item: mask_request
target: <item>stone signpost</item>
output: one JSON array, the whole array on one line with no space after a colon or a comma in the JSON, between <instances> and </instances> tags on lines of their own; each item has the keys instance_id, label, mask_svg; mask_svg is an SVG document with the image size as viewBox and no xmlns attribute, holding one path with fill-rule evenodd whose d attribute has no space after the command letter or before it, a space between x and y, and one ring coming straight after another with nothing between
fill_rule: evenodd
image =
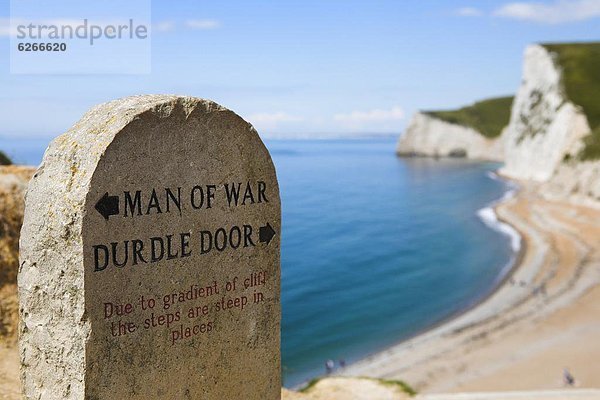
<instances>
[{"instance_id":1,"label":"stone signpost","mask_svg":"<svg viewBox=\"0 0 600 400\"><path fill-rule=\"evenodd\" d=\"M188 97L166 96L137 96L107 103L91 109L70 131L53 141L29 187L21 239L21 259L19 281L21 323L20 334L23 391L26 399L156 399L267 400L280 398L280 203L278 185L271 158L255 130L236 114L212 102Z\"/></svg>"}]
</instances>

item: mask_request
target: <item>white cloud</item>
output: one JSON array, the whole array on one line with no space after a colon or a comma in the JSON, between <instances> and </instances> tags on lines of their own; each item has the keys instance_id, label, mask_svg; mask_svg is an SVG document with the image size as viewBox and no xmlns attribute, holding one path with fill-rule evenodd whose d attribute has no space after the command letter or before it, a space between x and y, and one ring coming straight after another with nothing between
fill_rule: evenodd
<instances>
[{"instance_id":1,"label":"white cloud","mask_svg":"<svg viewBox=\"0 0 600 400\"><path fill-rule=\"evenodd\" d=\"M515 2L507 4L501 7L494 12L495 16L542 23L554 24L580 21L588 19L600 17L600 0L559 0L551 3L529 2Z\"/></svg>"},{"instance_id":2,"label":"white cloud","mask_svg":"<svg viewBox=\"0 0 600 400\"><path fill-rule=\"evenodd\" d=\"M153 26L154 30L158 31L159 32L169 32L175 29L175 23L171 21L162 21L157 23Z\"/></svg>"},{"instance_id":3,"label":"white cloud","mask_svg":"<svg viewBox=\"0 0 600 400\"><path fill-rule=\"evenodd\" d=\"M345 127L356 130L359 129L365 129L371 131L396 129L399 121L403 120L406 114L401 106L395 106L390 109L376 109L368 111L356 111L346 114L338 114L334 115L333 119Z\"/></svg>"},{"instance_id":4,"label":"white cloud","mask_svg":"<svg viewBox=\"0 0 600 400\"><path fill-rule=\"evenodd\" d=\"M476 8L472 7L464 7L457 10L456 9L456 14L460 16L467 17L478 17L483 15L482 11Z\"/></svg>"},{"instance_id":5,"label":"white cloud","mask_svg":"<svg viewBox=\"0 0 600 400\"><path fill-rule=\"evenodd\" d=\"M196 19L194 20L187 20L185 24L186 24L186 26L192 29L201 30L210 30L219 28L222 24L220 22L216 20L206 19Z\"/></svg>"},{"instance_id":6,"label":"white cloud","mask_svg":"<svg viewBox=\"0 0 600 400\"><path fill-rule=\"evenodd\" d=\"M256 113L251 115L247 117L248 121L254 125L258 130L265 129L267 130L276 129L283 123L298 122L303 120L303 118L296 116L283 112L277 112L273 113Z\"/></svg>"}]
</instances>

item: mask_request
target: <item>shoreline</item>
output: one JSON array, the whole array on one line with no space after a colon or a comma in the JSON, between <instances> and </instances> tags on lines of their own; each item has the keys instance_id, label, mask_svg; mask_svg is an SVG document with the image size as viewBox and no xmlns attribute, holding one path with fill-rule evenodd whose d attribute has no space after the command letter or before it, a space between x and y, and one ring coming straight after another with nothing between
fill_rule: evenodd
<instances>
[{"instance_id":1,"label":"shoreline","mask_svg":"<svg viewBox=\"0 0 600 400\"><path fill-rule=\"evenodd\" d=\"M518 234L520 243L518 249L512 253L509 260L498 277L497 281L492 288L475 299L472 303L440 320L427 328L380 350L369 354L359 360L348 365L345 369L341 369L335 372L343 372L351 367L355 364L384 352L436 329L456 319L482 304L491 297L507 283L515 271L521 265L527 249L527 241L522 232L499 217L497 213L497 208L506 201L518 195L520 189L517 184L516 187L507 190L502 197L492 202L483 208L477 210L476 214L485 225L490 229L495 230L502 234L500 230L488 225L478 213L487 208L491 208L498 222L503 223L508 225ZM500 180L505 183L511 181L500 177L494 173L498 177L490 179ZM513 191L513 196L507 197L505 196Z\"/></svg>"},{"instance_id":2,"label":"shoreline","mask_svg":"<svg viewBox=\"0 0 600 400\"><path fill-rule=\"evenodd\" d=\"M314 379L321 379L330 376L348 376L345 372L351 370L353 366L377 356L389 350L402 345L452 322L485 302L504 286L522 263L528 247L527 239L521 231L499 216L497 210L502 204L517 196L522 187L514 180L500 176L497 171L490 171L486 174L490 179L502 182L507 187L502 196L475 211L475 216L488 228L497 232L508 239L512 252L508 261L502 268L493 286L488 290L473 299L471 303L418 332L381 349L370 353L353 362L349 363L345 368L336 369L331 375L320 375L289 388L293 390L301 390L311 383ZM493 212L494 220L490 221L482 212L489 209ZM501 225L506 225L515 233L505 231ZM519 243L515 249L515 236Z\"/></svg>"},{"instance_id":3,"label":"shoreline","mask_svg":"<svg viewBox=\"0 0 600 400\"><path fill-rule=\"evenodd\" d=\"M470 359L462 353L486 353L490 348L499 347L491 339L499 331L509 331L517 325L532 323L532 318L555 311L552 307L540 306L537 296L547 297L546 280L539 280L540 272L550 264L556 263L556 259L547 260L549 252L556 252L556 243L548 239L540 226L533 228L536 222L533 218L520 218L515 212L515 208L526 207L531 199L544 204L562 207L571 211L581 209L593 213L589 208L541 199L537 194L537 187L533 183L509 181L520 184L516 195L503 199L492 207L499 223L509 224L521 237L521 248L514 257L513 263L493 290L465 309L446 318L439 323L411 337L361 359L334 373L339 376L367 376L379 378L404 380L425 392L451 391L468 385L458 384L464 380L476 381L475 376L486 375L468 367ZM451 354L457 357L445 365L439 354ZM494 369L494 361L489 359L485 362L478 361L482 368ZM480 389L489 390L499 389L493 385L483 385ZM451 374L449 370L452 364L462 366ZM532 386L527 388L543 389L553 387L551 384L540 387ZM596 287L600 281L593 277L594 282L589 287ZM528 309L524 316L517 316L523 308ZM546 279L550 280L559 272L555 271ZM563 294L571 293L568 286ZM584 256L577 265L586 261ZM575 299L584 292L577 292ZM497 175L497 179L507 179ZM557 375L560 379L560 369Z\"/></svg>"}]
</instances>

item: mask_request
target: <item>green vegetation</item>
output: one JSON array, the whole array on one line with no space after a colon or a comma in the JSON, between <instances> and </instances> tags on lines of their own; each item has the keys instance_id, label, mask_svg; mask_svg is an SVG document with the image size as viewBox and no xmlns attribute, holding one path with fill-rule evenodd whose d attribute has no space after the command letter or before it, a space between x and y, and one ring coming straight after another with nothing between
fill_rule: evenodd
<instances>
[{"instance_id":1,"label":"green vegetation","mask_svg":"<svg viewBox=\"0 0 600 400\"><path fill-rule=\"evenodd\" d=\"M8 156L4 153L1 150L0 152L0 165L11 165L12 163L12 162Z\"/></svg>"},{"instance_id":2,"label":"green vegetation","mask_svg":"<svg viewBox=\"0 0 600 400\"><path fill-rule=\"evenodd\" d=\"M591 43L549 44L542 44L546 49L555 54L556 60L562 69L562 82L566 97L575 104L581 106L593 131L584 140L585 146L579 155L580 160L591 160L600 159L600 41Z\"/></svg>"},{"instance_id":3,"label":"green vegetation","mask_svg":"<svg viewBox=\"0 0 600 400\"><path fill-rule=\"evenodd\" d=\"M423 113L450 123L470 127L481 133L484 136L488 138L497 138L501 133L503 128L508 125L513 99L513 97L502 97L484 100L477 102L472 105L461 108L457 110L439 111L427 111Z\"/></svg>"},{"instance_id":4,"label":"green vegetation","mask_svg":"<svg viewBox=\"0 0 600 400\"><path fill-rule=\"evenodd\" d=\"M321 380L323 379L322 377L318 377L310 380L306 386L299 390L299 392L304 393L308 392L311 389Z\"/></svg>"},{"instance_id":5,"label":"green vegetation","mask_svg":"<svg viewBox=\"0 0 600 400\"><path fill-rule=\"evenodd\" d=\"M355 378L358 379L365 379L378 382L383 385L396 388L405 393L411 396L415 396L418 392L405 382L400 380L394 380L380 379L367 377ZM304 387L299 391L302 393L306 393L310 391L314 386L323 379L327 379L324 377L319 377L313 379Z\"/></svg>"},{"instance_id":6,"label":"green vegetation","mask_svg":"<svg viewBox=\"0 0 600 400\"><path fill-rule=\"evenodd\" d=\"M380 379L376 379L376 380L384 385L388 386L397 387L402 391L407 394L411 396L415 396L417 394L416 390L412 388L412 387L405 382L400 380L392 380Z\"/></svg>"},{"instance_id":7,"label":"green vegetation","mask_svg":"<svg viewBox=\"0 0 600 400\"><path fill-rule=\"evenodd\" d=\"M417 391L411 387L408 383L399 380L385 379L381 379L365 377L355 378L356 379L366 379L377 382L383 385L392 387L396 388L410 396L417 396ZM322 379L326 379L325 377L321 377L312 379L307 385L300 390L301 393L307 393L319 383Z\"/></svg>"},{"instance_id":8,"label":"green vegetation","mask_svg":"<svg viewBox=\"0 0 600 400\"><path fill-rule=\"evenodd\" d=\"M586 137L584 139L584 147L579 155L579 158L584 161L589 160L595 160L600 159L600 124Z\"/></svg>"}]
</instances>

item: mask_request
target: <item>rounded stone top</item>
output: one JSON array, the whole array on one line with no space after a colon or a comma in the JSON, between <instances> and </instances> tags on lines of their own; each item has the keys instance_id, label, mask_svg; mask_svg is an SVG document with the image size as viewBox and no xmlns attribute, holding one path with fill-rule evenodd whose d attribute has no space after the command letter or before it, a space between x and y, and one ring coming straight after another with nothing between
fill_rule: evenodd
<instances>
[{"instance_id":1,"label":"rounded stone top","mask_svg":"<svg viewBox=\"0 0 600 400\"><path fill-rule=\"evenodd\" d=\"M28 189L22 234L19 285L21 317L21 352L25 398L38 398L41 391L53 394L51 398L138 399L182 398L276 400L280 395L280 245L281 213L278 183L272 159L254 128L233 112L213 102L191 97L167 95L147 95L123 98L93 107L70 130L52 142Z\"/></svg>"}]
</instances>

